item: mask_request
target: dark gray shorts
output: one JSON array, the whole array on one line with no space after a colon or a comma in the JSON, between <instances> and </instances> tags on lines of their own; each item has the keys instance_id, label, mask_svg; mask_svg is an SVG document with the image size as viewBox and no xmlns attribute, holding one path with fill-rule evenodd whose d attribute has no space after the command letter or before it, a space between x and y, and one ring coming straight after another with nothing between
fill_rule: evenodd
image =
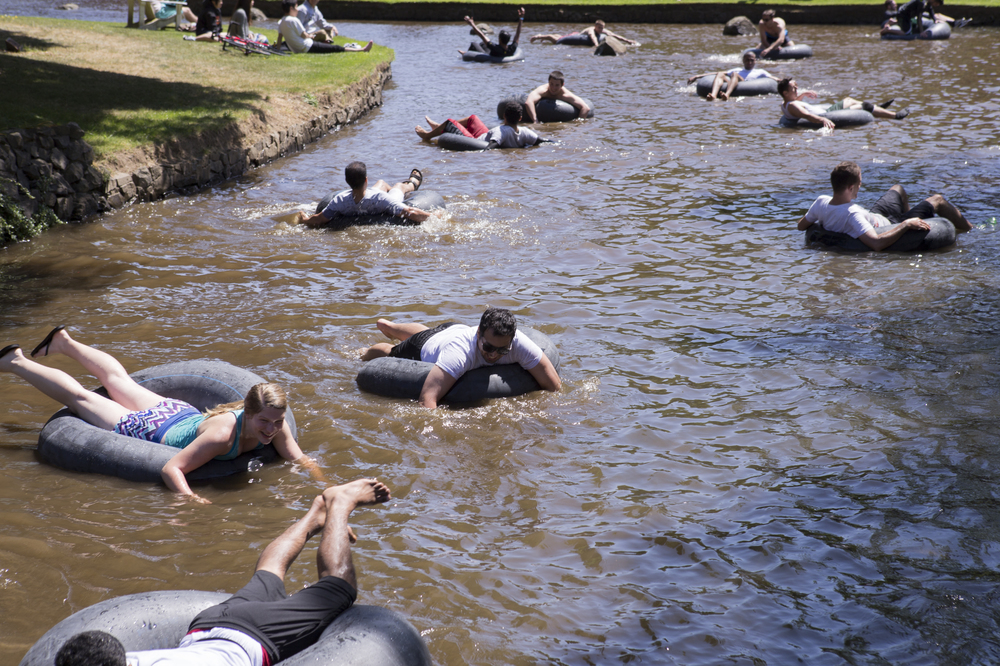
<instances>
[{"instance_id":1,"label":"dark gray shorts","mask_svg":"<svg viewBox=\"0 0 1000 666\"><path fill-rule=\"evenodd\" d=\"M431 337L451 326L456 325L456 322L447 322L438 326L420 331L398 345L394 346L389 355L390 357L421 361L421 349Z\"/></svg>"},{"instance_id":2,"label":"dark gray shorts","mask_svg":"<svg viewBox=\"0 0 1000 666\"><path fill-rule=\"evenodd\" d=\"M329 576L288 597L282 579L268 571L257 571L249 583L229 599L198 614L189 627L189 631L224 627L241 631L261 643L267 651L272 663L286 659L314 644L324 629L343 612L350 608L356 598L356 590L343 579Z\"/></svg>"},{"instance_id":3,"label":"dark gray shorts","mask_svg":"<svg viewBox=\"0 0 1000 666\"><path fill-rule=\"evenodd\" d=\"M914 217L922 219L927 219L935 216L934 206L924 199L915 206L907 210L903 210L903 201L902 196L898 191L890 189L881 197L870 210L885 217L895 224L907 219Z\"/></svg>"}]
</instances>

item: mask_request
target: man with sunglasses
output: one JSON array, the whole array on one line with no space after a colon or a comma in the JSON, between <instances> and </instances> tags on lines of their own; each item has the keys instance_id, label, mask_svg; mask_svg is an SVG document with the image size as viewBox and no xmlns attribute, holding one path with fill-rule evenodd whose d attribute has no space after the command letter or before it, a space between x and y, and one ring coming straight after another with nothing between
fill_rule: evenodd
<instances>
[{"instance_id":1,"label":"man with sunglasses","mask_svg":"<svg viewBox=\"0 0 1000 666\"><path fill-rule=\"evenodd\" d=\"M433 410L460 377L470 370L487 365L517 363L530 373L544 390L560 391L561 382L553 365L538 346L517 329L516 319L509 310L490 307L483 314L478 328L448 322L431 329L421 324L398 324L386 319L380 319L377 323L379 330L389 338L401 341L401 344L379 343L368 349L362 356L363 362L386 356L429 362L434 364L422 387L418 403Z\"/></svg>"}]
</instances>

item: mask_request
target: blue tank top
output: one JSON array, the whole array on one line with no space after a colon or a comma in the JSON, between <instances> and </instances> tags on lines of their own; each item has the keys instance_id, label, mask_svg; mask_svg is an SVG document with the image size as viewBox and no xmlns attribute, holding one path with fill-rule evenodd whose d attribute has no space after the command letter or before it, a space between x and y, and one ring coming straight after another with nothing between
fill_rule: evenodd
<instances>
[{"instance_id":1,"label":"blue tank top","mask_svg":"<svg viewBox=\"0 0 1000 666\"><path fill-rule=\"evenodd\" d=\"M165 444L174 448L182 449L191 444L197 436L198 428L205 419L205 415L200 413L184 419L171 426L161 439L161 443ZM231 448L225 453L214 458L218 460L232 460L239 456L239 443L241 435L244 409L234 410L236 418L236 426L234 439ZM266 445L259 441L254 450L259 449Z\"/></svg>"}]
</instances>

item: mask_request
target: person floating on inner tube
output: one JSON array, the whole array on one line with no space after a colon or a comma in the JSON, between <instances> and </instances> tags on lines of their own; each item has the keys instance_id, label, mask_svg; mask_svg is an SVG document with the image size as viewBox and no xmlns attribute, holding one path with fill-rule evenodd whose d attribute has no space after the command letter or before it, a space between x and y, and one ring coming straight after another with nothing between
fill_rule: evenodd
<instances>
[{"instance_id":1,"label":"person floating on inner tube","mask_svg":"<svg viewBox=\"0 0 1000 666\"><path fill-rule=\"evenodd\" d=\"M464 19L471 27L491 56L499 58L512 57L517 50L523 24L525 12L524 7L518 9L518 23L515 35L512 42L510 33L504 29L500 31L497 44L492 43L480 29L476 25L474 19L470 16L465 16ZM460 55L465 55L465 51L459 50Z\"/></svg>"},{"instance_id":2,"label":"person floating on inner tube","mask_svg":"<svg viewBox=\"0 0 1000 666\"><path fill-rule=\"evenodd\" d=\"M60 649L55 658L56 666L140 666L156 664L242 664L261 666L286 660L316 643L327 626L353 605L357 596L357 582L350 546L357 539L348 522L350 514L357 507L384 503L391 499L390 488L375 479L359 479L350 483L328 488L314 499L308 512L267 546L260 555L250 582L232 597L199 613L176 648L127 652L118 638L107 632L93 630L73 635ZM285 589L284 576L311 536L322 533L317 555L318 581L288 596Z\"/></svg>"},{"instance_id":3,"label":"person floating on inner tube","mask_svg":"<svg viewBox=\"0 0 1000 666\"><path fill-rule=\"evenodd\" d=\"M900 6L896 14L895 23L891 19L881 28L880 35L889 33L905 35L910 34L917 35L923 32L923 15L926 10L930 20L934 22L945 22L949 17L937 16L934 11L943 6L943 0L911 0Z\"/></svg>"},{"instance_id":4,"label":"person floating on inner tube","mask_svg":"<svg viewBox=\"0 0 1000 666\"><path fill-rule=\"evenodd\" d=\"M278 385L267 383L254 385L242 401L217 406L203 414L188 403L163 397L137 384L113 356L71 339L64 326L57 326L30 353L31 358L63 354L76 361L99 380L109 394L108 398L83 388L79 382L63 371L47 367L25 357L17 344L0 349L0 372L9 372L23 379L47 396L66 406L72 412L91 425L129 437L166 444L181 450L166 463L160 473L169 489L205 503L211 503L193 492L184 476L215 458L228 460L271 443L283 458L306 466L317 480L323 478L316 463L302 452L285 420L286 394Z\"/></svg>"},{"instance_id":5,"label":"person floating on inner tube","mask_svg":"<svg viewBox=\"0 0 1000 666\"><path fill-rule=\"evenodd\" d=\"M430 129L426 130L419 126L415 126L415 131L422 140L428 141L444 133L449 133L479 139L490 130L477 115L473 114L460 120L448 119L443 123L437 123L425 115L425 119L429 125Z\"/></svg>"},{"instance_id":6,"label":"person floating on inner tube","mask_svg":"<svg viewBox=\"0 0 1000 666\"><path fill-rule=\"evenodd\" d=\"M321 212L311 215L299 211L294 222L313 227L321 227L337 217L352 217L374 215L389 215L403 217L418 223L426 221L433 213L405 205L403 202L405 195L418 189L422 183L423 177L420 169L412 169L408 180L397 183L391 187L383 180L377 181L373 187L368 188L367 170L364 162L354 161L345 168L345 178L350 188L335 195L328 206Z\"/></svg>"},{"instance_id":7,"label":"person floating on inner tube","mask_svg":"<svg viewBox=\"0 0 1000 666\"><path fill-rule=\"evenodd\" d=\"M892 112L885 109L895 100L891 99L878 105L868 102L861 102L848 97L831 105L816 104L802 101L807 98L818 99L815 91L808 90L800 92L795 80L789 77L778 82L778 91L783 100L781 107L783 116L791 121L801 119L818 124L822 124L826 129L834 130L834 123L830 120L819 115L830 112L847 109L863 109L869 111L877 118L901 120L909 115L909 109L904 109L897 112Z\"/></svg>"},{"instance_id":8,"label":"person floating on inner tube","mask_svg":"<svg viewBox=\"0 0 1000 666\"><path fill-rule=\"evenodd\" d=\"M589 27L581 31L565 34L539 34L535 35L530 38L531 43L541 42L556 43L561 39L573 35L585 35L590 38L591 45L596 47L603 41L605 36L611 36L629 45L638 45L638 42L626 38L606 29L604 20L596 20L594 26Z\"/></svg>"},{"instance_id":9,"label":"person floating on inner tube","mask_svg":"<svg viewBox=\"0 0 1000 666\"><path fill-rule=\"evenodd\" d=\"M757 57L753 51L748 51L743 54L742 58L744 69L735 68L727 71L714 72L714 79L711 92L706 96L707 100L711 101L717 98L723 101L727 101L740 82L763 78L769 78L778 82L779 79L763 69L756 69ZM688 78L687 83L691 84L702 77L713 73L695 75ZM721 92L722 85L726 85L726 90Z\"/></svg>"},{"instance_id":10,"label":"person floating on inner tube","mask_svg":"<svg viewBox=\"0 0 1000 666\"><path fill-rule=\"evenodd\" d=\"M522 115L521 105L516 103L509 103L504 108L504 123L488 131L483 138L488 144L487 148L519 148L533 146L546 141L531 129L519 126Z\"/></svg>"},{"instance_id":11,"label":"person floating on inner tube","mask_svg":"<svg viewBox=\"0 0 1000 666\"><path fill-rule=\"evenodd\" d=\"M578 118L585 118L590 112L590 108L583 99L564 87L565 77L561 71L553 70L549 75L547 84L535 88L528 96L525 102L529 123L537 123L535 105L542 99L553 99L565 101L579 110Z\"/></svg>"},{"instance_id":12,"label":"person floating on inner tube","mask_svg":"<svg viewBox=\"0 0 1000 666\"><path fill-rule=\"evenodd\" d=\"M761 50L760 57L765 58L773 51L781 48L794 46L794 42L789 37L789 33L784 20L776 17L774 9L768 9L763 12L762 17L758 24L760 43L757 48Z\"/></svg>"},{"instance_id":13,"label":"person floating on inner tube","mask_svg":"<svg viewBox=\"0 0 1000 666\"><path fill-rule=\"evenodd\" d=\"M957 207L948 202L942 194L934 194L910 209L907 193L901 185L896 184L877 201L870 211L852 202L857 198L862 182L861 169L855 162L845 161L837 165L831 173L831 182L834 193L832 197L823 195L817 198L808 211L797 223L798 230L805 230L815 224L828 231L844 233L860 240L873 250L880 251L891 245L909 229L929 230L930 226L924 220L933 217L944 217L952 222L958 232L967 232L973 227Z\"/></svg>"},{"instance_id":14,"label":"person floating on inner tube","mask_svg":"<svg viewBox=\"0 0 1000 666\"><path fill-rule=\"evenodd\" d=\"M556 392L561 389L561 381L552 363L537 345L517 329L517 323L513 313L504 309L489 307L482 315L478 328L449 322L433 328L420 324L398 324L386 319L378 319L377 326L382 333L401 344L394 346L388 343L379 343L369 348L362 356L363 362L387 356L434 363L434 367L427 376L420 393L419 402L423 407L436 408L438 403L467 371L488 365L517 363L530 373L544 390Z\"/></svg>"}]
</instances>

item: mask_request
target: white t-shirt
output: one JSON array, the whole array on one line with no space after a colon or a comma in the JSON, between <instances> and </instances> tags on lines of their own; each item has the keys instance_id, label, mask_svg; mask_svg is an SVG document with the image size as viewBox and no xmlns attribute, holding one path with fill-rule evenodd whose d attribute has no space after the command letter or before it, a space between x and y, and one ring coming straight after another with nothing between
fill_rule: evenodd
<instances>
[{"instance_id":1,"label":"white t-shirt","mask_svg":"<svg viewBox=\"0 0 1000 666\"><path fill-rule=\"evenodd\" d=\"M734 68L736 69L729 70L728 74L737 74L744 80L748 81L769 76L769 74L766 70L760 69L755 67L753 70Z\"/></svg>"},{"instance_id":2,"label":"white t-shirt","mask_svg":"<svg viewBox=\"0 0 1000 666\"><path fill-rule=\"evenodd\" d=\"M507 125L503 124L493 128L482 138L488 142L494 141L504 148L517 148L534 145L539 141L539 136L532 130L528 128L519 126L517 130Z\"/></svg>"},{"instance_id":3,"label":"white t-shirt","mask_svg":"<svg viewBox=\"0 0 1000 666\"><path fill-rule=\"evenodd\" d=\"M406 210L406 206L402 203L404 197L402 191L398 189L392 189L387 193L369 187L360 203L356 203L351 190L345 190L334 196L330 203L322 212L323 216L330 220L336 217L354 217L358 216L387 214L397 216L401 215Z\"/></svg>"},{"instance_id":4,"label":"white t-shirt","mask_svg":"<svg viewBox=\"0 0 1000 666\"><path fill-rule=\"evenodd\" d=\"M470 370L485 366L517 363L528 371L539 364L544 354L538 346L520 331L516 331L511 347L511 351L494 364L489 364L483 357L476 341L477 326L453 325L434 335L425 343L421 350L421 360L435 364L456 380Z\"/></svg>"},{"instance_id":5,"label":"white t-shirt","mask_svg":"<svg viewBox=\"0 0 1000 666\"><path fill-rule=\"evenodd\" d=\"M313 44L312 38L303 38L301 34L305 31L301 22L298 18L287 15L279 21L279 31L283 38L288 44L289 48L295 53L304 53L309 51Z\"/></svg>"},{"instance_id":6,"label":"white t-shirt","mask_svg":"<svg viewBox=\"0 0 1000 666\"><path fill-rule=\"evenodd\" d=\"M830 205L831 197L827 195L822 195L816 199L806 214L806 221L818 224L825 230L848 234L855 239L874 229L892 225L891 221L881 215L873 213L854 203L835 205Z\"/></svg>"},{"instance_id":7,"label":"white t-shirt","mask_svg":"<svg viewBox=\"0 0 1000 666\"><path fill-rule=\"evenodd\" d=\"M236 630L223 627L217 627L210 630L192 633L185 636L177 648L157 650L126 652L126 666L263 666L263 648L261 644L246 634Z\"/></svg>"}]
</instances>

